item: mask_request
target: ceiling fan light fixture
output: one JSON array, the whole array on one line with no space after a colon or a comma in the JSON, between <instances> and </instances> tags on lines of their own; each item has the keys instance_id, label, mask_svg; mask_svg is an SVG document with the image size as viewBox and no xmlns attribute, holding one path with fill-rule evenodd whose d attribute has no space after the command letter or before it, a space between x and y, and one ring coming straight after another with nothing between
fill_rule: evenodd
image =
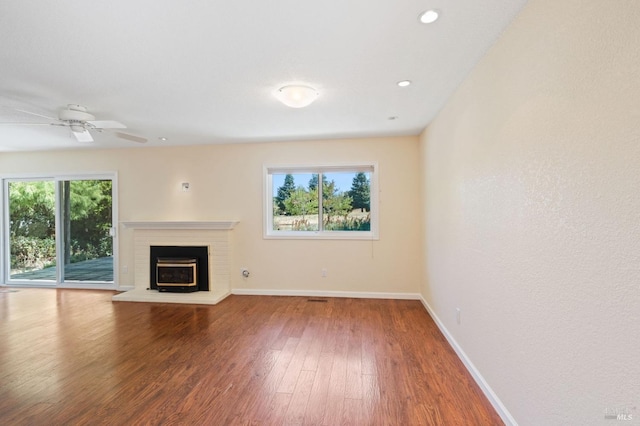
<instances>
[{"instance_id":1,"label":"ceiling fan light fixture","mask_svg":"<svg viewBox=\"0 0 640 426\"><path fill-rule=\"evenodd\" d=\"M59 115L59 119L63 121L90 121L95 120L95 116L87 112L86 108L82 106L73 104L69 104L66 109L60 110Z\"/></svg>"},{"instance_id":2,"label":"ceiling fan light fixture","mask_svg":"<svg viewBox=\"0 0 640 426\"><path fill-rule=\"evenodd\" d=\"M302 108L307 106L314 102L319 95L318 91L312 87L305 85L285 85L277 90L275 94L276 98L285 105L292 108Z\"/></svg>"},{"instance_id":3,"label":"ceiling fan light fixture","mask_svg":"<svg viewBox=\"0 0 640 426\"><path fill-rule=\"evenodd\" d=\"M73 134L78 142L93 142L94 140L89 131L81 125L71 125L70 128Z\"/></svg>"}]
</instances>

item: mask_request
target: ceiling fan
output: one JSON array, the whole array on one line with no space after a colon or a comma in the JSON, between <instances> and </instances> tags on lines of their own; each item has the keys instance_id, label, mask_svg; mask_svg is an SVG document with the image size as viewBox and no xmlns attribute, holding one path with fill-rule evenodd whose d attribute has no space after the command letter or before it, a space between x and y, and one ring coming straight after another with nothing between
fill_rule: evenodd
<instances>
[{"instance_id":1,"label":"ceiling fan","mask_svg":"<svg viewBox=\"0 0 640 426\"><path fill-rule=\"evenodd\" d=\"M126 129L125 125L117 121L107 120L96 120L94 115L87 112L87 108L83 106L75 104L68 104L66 108L60 110L57 118L48 116L17 108L10 108L16 111L27 114L48 119L50 123L0 123L4 125L50 125L55 126L68 127L72 133L79 142L93 142L94 140L90 131L96 131L100 132L105 129ZM146 138L141 137L121 132L116 132L115 135L120 138L140 143L148 142Z\"/></svg>"}]
</instances>

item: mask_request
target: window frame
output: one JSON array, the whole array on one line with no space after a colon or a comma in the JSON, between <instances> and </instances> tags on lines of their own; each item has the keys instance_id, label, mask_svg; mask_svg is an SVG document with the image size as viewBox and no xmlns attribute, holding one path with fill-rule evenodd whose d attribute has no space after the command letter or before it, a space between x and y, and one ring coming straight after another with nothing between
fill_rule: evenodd
<instances>
[{"instance_id":1,"label":"window frame","mask_svg":"<svg viewBox=\"0 0 640 426\"><path fill-rule=\"evenodd\" d=\"M341 240L379 240L379 203L378 199L379 187L378 164L373 162L353 163L337 165L263 165L263 239L312 239ZM273 229L273 174L300 174L309 173L316 174L333 173L338 172L352 173L365 172L370 173L369 183L370 187L370 231L329 231L321 229L316 231L282 231ZM320 225L323 214L320 201L319 213L318 211ZM321 199L321 190L318 197ZM319 183L323 178L319 177Z\"/></svg>"}]
</instances>

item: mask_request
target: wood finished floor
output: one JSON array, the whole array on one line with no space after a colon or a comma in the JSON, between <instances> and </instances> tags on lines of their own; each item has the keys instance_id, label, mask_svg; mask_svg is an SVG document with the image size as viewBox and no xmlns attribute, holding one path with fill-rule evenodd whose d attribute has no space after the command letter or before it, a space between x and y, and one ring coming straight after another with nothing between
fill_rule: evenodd
<instances>
[{"instance_id":1,"label":"wood finished floor","mask_svg":"<svg viewBox=\"0 0 640 426\"><path fill-rule=\"evenodd\" d=\"M324 302L301 297L232 296L215 306L111 302L112 292L85 290L21 289L15 292L0 292L0 425L342 425L492 425L502 423L419 301L348 299L328 299Z\"/></svg>"}]
</instances>

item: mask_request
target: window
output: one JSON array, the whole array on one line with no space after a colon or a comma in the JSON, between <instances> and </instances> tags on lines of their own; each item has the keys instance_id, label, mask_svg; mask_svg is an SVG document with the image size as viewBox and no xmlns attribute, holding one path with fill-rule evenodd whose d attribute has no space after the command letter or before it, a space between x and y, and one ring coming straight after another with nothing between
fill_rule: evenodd
<instances>
[{"instance_id":1,"label":"window","mask_svg":"<svg viewBox=\"0 0 640 426\"><path fill-rule=\"evenodd\" d=\"M265 167L265 189L264 234L265 238L316 238L339 239L378 239L377 177L375 164L351 166L299 167Z\"/></svg>"}]
</instances>

